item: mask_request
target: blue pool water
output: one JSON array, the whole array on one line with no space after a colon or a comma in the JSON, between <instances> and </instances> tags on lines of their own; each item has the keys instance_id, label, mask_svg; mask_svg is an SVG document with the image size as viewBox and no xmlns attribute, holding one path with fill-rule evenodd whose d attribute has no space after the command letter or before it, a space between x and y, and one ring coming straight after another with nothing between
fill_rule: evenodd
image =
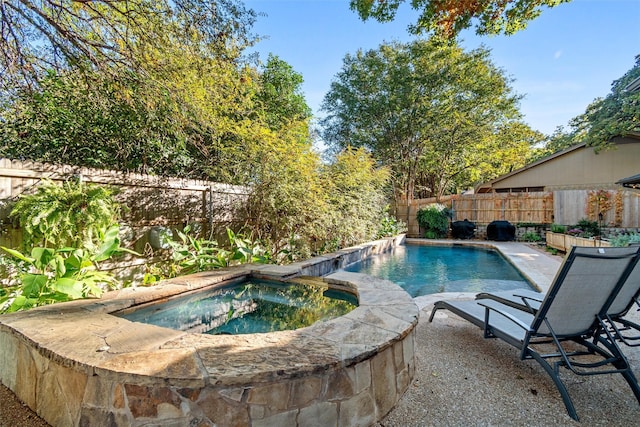
<instances>
[{"instance_id":1,"label":"blue pool water","mask_svg":"<svg viewBox=\"0 0 640 427\"><path fill-rule=\"evenodd\" d=\"M392 252L373 256L363 261L355 263L345 268L344 271L362 273L386 279L394 282L403 288L413 297L444 292L481 292L529 288L533 289L525 277L496 251L489 249L459 246L404 245L395 248Z\"/></svg>"},{"instance_id":2,"label":"blue pool water","mask_svg":"<svg viewBox=\"0 0 640 427\"><path fill-rule=\"evenodd\" d=\"M357 297L350 293L329 288L325 284L318 282L314 284L270 281L253 279L239 284L227 285L174 298L167 301L138 307L116 314L131 321L141 322L188 332L211 334L243 334L260 333L295 329L308 326L320 320L326 320L346 314L357 306Z\"/></svg>"}]
</instances>

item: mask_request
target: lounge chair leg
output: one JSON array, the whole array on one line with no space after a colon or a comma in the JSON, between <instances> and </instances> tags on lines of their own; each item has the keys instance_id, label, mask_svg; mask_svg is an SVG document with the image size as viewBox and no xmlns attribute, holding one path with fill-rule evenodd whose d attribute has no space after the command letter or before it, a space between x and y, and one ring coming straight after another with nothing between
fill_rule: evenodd
<instances>
[{"instance_id":1,"label":"lounge chair leg","mask_svg":"<svg viewBox=\"0 0 640 427\"><path fill-rule=\"evenodd\" d=\"M439 307L436 305L434 305L434 307L431 312L431 314L429 318L429 322L431 323L433 319L436 312L440 307Z\"/></svg>"},{"instance_id":2,"label":"lounge chair leg","mask_svg":"<svg viewBox=\"0 0 640 427\"><path fill-rule=\"evenodd\" d=\"M557 388L561 395L567 411L570 417L577 421L579 421L577 413L565 385L563 384L558 375L550 364L536 352L529 352L529 356L530 355L540 364L553 380Z\"/></svg>"},{"instance_id":3,"label":"lounge chair leg","mask_svg":"<svg viewBox=\"0 0 640 427\"><path fill-rule=\"evenodd\" d=\"M630 386L638 402L640 403L640 388L638 384L637 380L634 374L629 370L621 373Z\"/></svg>"},{"instance_id":4,"label":"lounge chair leg","mask_svg":"<svg viewBox=\"0 0 640 427\"><path fill-rule=\"evenodd\" d=\"M638 402L640 403L640 387L637 379L632 371L628 361L620 350L613 337L609 335L609 339L604 338L602 335L596 337L595 341L604 345L617 360L613 365L618 369L631 388Z\"/></svg>"}]
</instances>

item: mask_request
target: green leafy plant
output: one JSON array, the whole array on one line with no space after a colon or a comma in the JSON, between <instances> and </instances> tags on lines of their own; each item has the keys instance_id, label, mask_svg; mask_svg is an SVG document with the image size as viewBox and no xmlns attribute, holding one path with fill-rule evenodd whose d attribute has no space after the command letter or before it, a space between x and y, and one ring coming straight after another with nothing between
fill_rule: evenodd
<instances>
[{"instance_id":1,"label":"green leafy plant","mask_svg":"<svg viewBox=\"0 0 640 427\"><path fill-rule=\"evenodd\" d=\"M564 233L567 231L567 227L563 225L555 224L551 224L551 232L558 233Z\"/></svg>"},{"instance_id":2,"label":"green leafy plant","mask_svg":"<svg viewBox=\"0 0 640 427\"><path fill-rule=\"evenodd\" d=\"M80 180L68 180L60 186L49 180L44 180L32 194L22 194L11 211L11 216L18 218L23 232L24 250L28 252L35 247L56 248L69 247L81 247L87 245L95 244L117 221L120 209L120 205L114 200L112 191L104 187L84 183Z\"/></svg>"},{"instance_id":3,"label":"green leafy plant","mask_svg":"<svg viewBox=\"0 0 640 427\"><path fill-rule=\"evenodd\" d=\"M527 242L538 242L542 240L541 236L537 233L533 232L527 232L522 235L521 240Z\"/></svg>"},{"instance_id":4,"label":"green leafy plant","mask_svg":"<svg viewBox=\"0 0 640 427\"><path fill-rule=\"evenodd\" d=\"M417 211L417 220L420 226L424 231L424 237L432 239L446 237L449 225L449 220L450 212L445 206L438 204L434 204Z\"/></svg>"},{"instance_id":5,"label":"green leafy plant","mask_svg":"<svg viewBox=\"0 0 640 427\"><path fill-rule=\"evenodd\" d=\"M272 256L258 244L252 241L241 234L237 234L227 228L227 235L229 243L229 248L220 247L216 241L194 237L191 233L191 227L187 226L181 231L176 231L178 240L173 239L167 232L162 237L162 241L170 248L173 263L168 272L169 277L226 267L231 265L255 262L260 263L270 263ZM152 283L154 279L151 275L148 280Z\"/></svg>"},{"instance_id":6,"label":"green leafy plant","mask_svg":"<svg viewBox=\"0 0 640 427\"><path fill-rule=\"evenodd\" d=\"M384 214L380 222L380 227L376 237L378 238L387 237L391 237L403 233L407 231L407 225L403 222L390 215L388 211L389 207L387 206L385 210Z\"/></svg>"},{"instance_id":7,"label":"green leafy plant","mask_svg":"<svg viewBox=\"0 0 640 427\"><path fill-rule=\"evenodd\" d=\"M601 231L597 221L591 221L587 219L583 218L575 225L574 229L582 230L582 234L581 237L601 236Z\"/></svg>"},{"instance_id":8,"label":"green leafy plant","mask_svg":"<svg viewBox=\"0 0 640 427\"><path fill-rule=\"evenodd\" d=\"M0 312L12 312L53 303L91 297L100 297L106 288L115 287L118 283L111 273L99 270L99 263L121 252L133 252L119 246L119 227L115 225L99 236L99 244L90 244L80 248L68 247L58 248L34 247L28 256L17 250L1 247L0 248L17 261L14 265L14 278L18 284L12 287L7 287L0 295Z\"/></svg>"},{"instance_id":9,"label":"green leafy plant","mask_svg":"<svg viewBox=\"0 0 640 427\"><path fill-rule=\"evenodd\" d=\"M612 246L621 247L627 246L631 244L636 244L640 243L640 233L633 232L629 233L623 233L615 236L610 239L610 243Z\"/></svg>"}]
</instances>

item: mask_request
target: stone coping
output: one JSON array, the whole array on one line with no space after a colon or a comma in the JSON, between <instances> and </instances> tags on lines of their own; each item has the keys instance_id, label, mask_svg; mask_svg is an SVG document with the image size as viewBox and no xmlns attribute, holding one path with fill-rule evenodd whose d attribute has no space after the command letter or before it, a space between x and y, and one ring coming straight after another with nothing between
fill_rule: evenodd
<instances>
[{"instance_id":1,"label":"stone coping","mask_svg":"<svg viewBox=\"0 0 640 427\"><path fill-rule=\"evenodd\" d=\"M129 288L107 293L100 299L75 301L36 308L28 311L0 316L0 332L25 341L47 359L91 377L96 375L111 381L144 385L165 383L180 387L230 386L292 378L341 366L350 366L368 358L401 340L413 330L418 320L418 308L409 295L393 282L355 273L337 272L321 278L327 284L349 289L358 296L359 306L344 316L295 330L245 335L217 335L193 334L127 320L110 314L117 311L152 301L159 301L186 292L233 280L253 277L279 280L299 276L305 265L276 266L264 265L246 265L226 270L219 270L176 278L148 288ZM5 385L14 390L19 369L8 355L4 354L0 377ZM333 263L350 252L323 257Z\"/></svg>"}]
</instances>

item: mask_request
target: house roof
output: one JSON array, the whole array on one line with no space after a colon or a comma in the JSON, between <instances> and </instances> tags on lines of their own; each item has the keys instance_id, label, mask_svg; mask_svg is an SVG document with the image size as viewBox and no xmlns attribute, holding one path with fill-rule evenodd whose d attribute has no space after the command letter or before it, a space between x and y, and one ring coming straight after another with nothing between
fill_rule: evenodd
<instances>
[{"instance_id":1,"label":"house roof","mask_svg":"<svg viewBox=\"0 0 640 427\"><path fill-rule=\"evenodd\" d=\"M632 92L640 90L640 77L639 77L635 79L625 87L625 90L631 92Z\"/></svg>"},{"instance_id":2,"label":"house roof","mask_svg":"<svg viewBox=\"0 0 640 427\"><path fill-rule=\"evenodd\" d=\"M581 143L555 153L531 163L524 166L509 173L503 175L488 182L478 185L475 189L475 193L482 192L482 189L489 189L493 187L495 183L497 183L510 177L536 167L539 165L547 162L582 148L586 146L586 143Z\"/></svg>"},{"instance_id":3,"label":"house roof","mask_svg":"<svg viewBox=\"0 0 640 427\"><path fill-rule=\"evenodd\" d=\"M585 148L587 144L583 142L563 150L550 155L504 175L498 177L493 180L481 184L476 187L474 191L477 193L485 192L496 186L494 185L513 176L534 168L542 164L566 155L575 151ZM640 140L640 132L630 132L623 137L635 140Z\"/></svg>"},{"instance_id":4,"label":"house roof","mask_svg":"<svg viewBox=\"0 0 640 427\"><path fill-rule=\"evenodd\" d=\"M616 184L620 184L624 186L624 187L637 189L640 188L640 174L637 174L626 178L624 178L616 182Z\"/></svg>"}]
</instances>

